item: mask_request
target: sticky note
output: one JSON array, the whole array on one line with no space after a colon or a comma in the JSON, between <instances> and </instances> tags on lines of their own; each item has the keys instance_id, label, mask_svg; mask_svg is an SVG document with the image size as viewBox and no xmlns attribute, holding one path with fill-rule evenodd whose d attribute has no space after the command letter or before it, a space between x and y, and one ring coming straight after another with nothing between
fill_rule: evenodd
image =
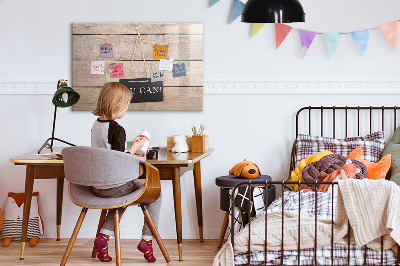
<instances>
[{"instance_id":1,"label":"sticky note","mask_svg":"<svg viewBox=\"0 0 400 266\"><path fill-rule=\"evenodd\" d=\"M117 78L124 77L123 67L123 63L113 63L109 65L109 69L111 70L110 77L111 78Z\"/></svg>"},{"instance_id":2,"label":"sticky note","mask_svg":"<svg viewBox=\"0 0 400 266\"><path fill-rule=\"evenodd\" d=\"M164 72L163 70L155 69L151 69L151 82L162 81L164 81Z\"/></svg>"},{"instance_id":3,"label":"sticky note","mask_svg":"<svg viewBox=\"0 0 400 266\"><path fill-rule=\"evenodd\" d=\"M100 57L105 58L112 58L113 56L113 45L111 44L100 44Z\"/></svg>"},{"instance_id":4,"label":"sticky note","mask_svg":"<svg viewBox=\"0 0 400 266\"><path fill-rule=\"evenodd\" d=\"M179 64L173 64L173 77L177 77L186 76L186 73L185 64L183 63Z\"/></svg>"},{"instance_id":5,"label":"sticky note","mask_svg":"<svg viewBox=\"0 0 400 266\"><path fill-rule=\"evenodd\" d=\"M172 58L168 59L170 60L162 59L161 58L159 65L159 69L162 70L172 71L173 67L173 65L174 59Z\"/></svg>"},{"instance_id":6,"label":"sticky note","mask_svg":"<svg viewBox=\"0 0 400 266\"><path fill-rule=\"evenodd\" d=\"M107 72L105 73L106 77L106 82L119 82L120 79L118 78L112 78L110 77L110 73Z\"/></svg>"},{"instance_id":7,"label":"sticky note","mask_svg":"<svg viewBox=\"0 0 400 266\"><path fill-rule=\"evenodd\" d=\"M168 52L168 45L154 45L153 48L153 59L166 59Z\"/></svg>"},{"instance_id":8,"label":"sticky note","mask_svg":"<svg viewBox=\"0 0 400 266\"><path fill-rule=\"evenodd\" d=\"M97 74L104 75L105 73L105 62L103 61L91 61L91 74Z\"/></svg>"}]
</instances>

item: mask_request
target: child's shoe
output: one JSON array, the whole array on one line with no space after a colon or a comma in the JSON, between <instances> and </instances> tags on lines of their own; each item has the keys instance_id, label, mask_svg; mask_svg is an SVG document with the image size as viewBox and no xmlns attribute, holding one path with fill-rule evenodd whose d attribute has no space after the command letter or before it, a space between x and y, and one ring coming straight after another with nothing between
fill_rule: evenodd
<instances>
[{"instance_id":1,"label":"child's shoe","mask_svg":"<svg viewBox=\"0 0 400 266\"><path fill-rule=\"evenodd\" d=\"M144 253L144 258L149 262L155 262L156 260L156 259L153 254L152 244L152 240L148 240L142 239L140 243L138 244L137 249L143 253Z\"/></svg>"},{"instance_id":2,"label":"child's shoe","mask_svg":"<svg viewBox=\"0 0 400 266\"><path fill-rule=\"evenodd\" d=\"M100 261L107 262L111 262L113 258L108 255L108 246L109 236L104 234L100 233L98 237L95 239L94 244L95 247L97 251L97 257Z\"/></svg>"}]
</instances>

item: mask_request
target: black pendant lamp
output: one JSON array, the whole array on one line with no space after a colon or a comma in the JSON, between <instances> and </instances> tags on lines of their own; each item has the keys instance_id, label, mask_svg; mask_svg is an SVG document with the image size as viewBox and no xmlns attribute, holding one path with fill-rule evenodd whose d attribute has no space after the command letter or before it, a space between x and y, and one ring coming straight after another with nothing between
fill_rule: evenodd
<instances>
[{"instance_id":1,"label":"black pendant lamp","mask_svg":"<svg viewBox=\"0 0 400 266\"><path fill-rule=\"evenodd\" d=\"M301 4L298 0L248 0L244 7L241 20L242 22L253 23L282 23L301 22L305 22L305 14L303 8Z\"/></svg>"}]
</instances>

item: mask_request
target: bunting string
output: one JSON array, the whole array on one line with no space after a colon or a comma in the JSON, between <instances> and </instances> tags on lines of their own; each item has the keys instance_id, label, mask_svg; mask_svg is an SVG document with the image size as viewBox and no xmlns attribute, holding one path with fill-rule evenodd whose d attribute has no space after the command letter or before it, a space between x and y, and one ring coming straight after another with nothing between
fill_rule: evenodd
<instances>
[{"instance_id":1,"label":"bunting string","mask_svg":"<svg viewBox=\"0 0 400 266\"><path fill-rule=\"evenodd\" d=\"M352 32L357 32L357 30L356 31L346 32L338 32L339 34L344 35L348 34L352 34ZM370 27L371 32L373 30L378 30L380 26L377 27L371 28ZM326 32L318 32L316 33L320 35L322 34L326 34L329 32L324 33ZM292 29L297 30L299 30L299 28L296 28L292 27ZM391 22L396 22L400 21L400 20L396 20L394 21ZM358 30L358 31L362 31L363 30ZM307 30L310 31L312 30ZM384 23L383 25L385 25Z\"/></svg>"},{"instance_id":2,"label":"bunting string","mask_svg":"<svg viewBox=\"0 0 400 266\"><path fill-rule=\"evenodd\" d=\"M304 58L307 52L317 35L322 35L331 58L332 58L338 46L341 35L346 35L351 34L358 47L363 55L365 54L367 49L370 35L370 32L374 30L380 30L395 51L397 48L397 39L398 23L400 20L396 20L376 27L347 32L331 32L327 33L314 31L291 27L291 26L279 23L275 23L276 45L276 49L278 49L288 35L293 30L297 30L299 34L302 56ZM235 21L241 15L245 5L246 4L239 0L232 0L232 7L229 19L229 24ZM251 39L263 28L266 23L252 23L252 28ZM213 6L221 0L210 0L209 7Z\"/></svg>"}]
</instances>

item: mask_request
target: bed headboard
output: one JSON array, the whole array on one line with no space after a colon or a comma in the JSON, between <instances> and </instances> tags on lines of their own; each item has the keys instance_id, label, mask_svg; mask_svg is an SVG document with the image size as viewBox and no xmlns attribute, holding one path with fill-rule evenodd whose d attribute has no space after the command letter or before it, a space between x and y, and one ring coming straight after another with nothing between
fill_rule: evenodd
<instances>
[{"instance_id":1,"label":"bed headboard","mask_svg":"<svg viewBox=\"0 0 400 266\"><path fill-rule=\"evenodd\" d=\"M327 107L321 106L318 107L312 106L300 108L296 115L296 137L300 134L306 134L316 136L322 136L336 138L343 138L366 135L376 131L383 131L386 140L390 138L392 134L398 125L397 116L397 112L400 111L400 107L393 106L389 107L383 106L379 107L369 106L370 107L352 106L331 106ZM291 157L290 172L296 167L295 162L295 144L294 142Z\"/></svg>"}]
</instances>

